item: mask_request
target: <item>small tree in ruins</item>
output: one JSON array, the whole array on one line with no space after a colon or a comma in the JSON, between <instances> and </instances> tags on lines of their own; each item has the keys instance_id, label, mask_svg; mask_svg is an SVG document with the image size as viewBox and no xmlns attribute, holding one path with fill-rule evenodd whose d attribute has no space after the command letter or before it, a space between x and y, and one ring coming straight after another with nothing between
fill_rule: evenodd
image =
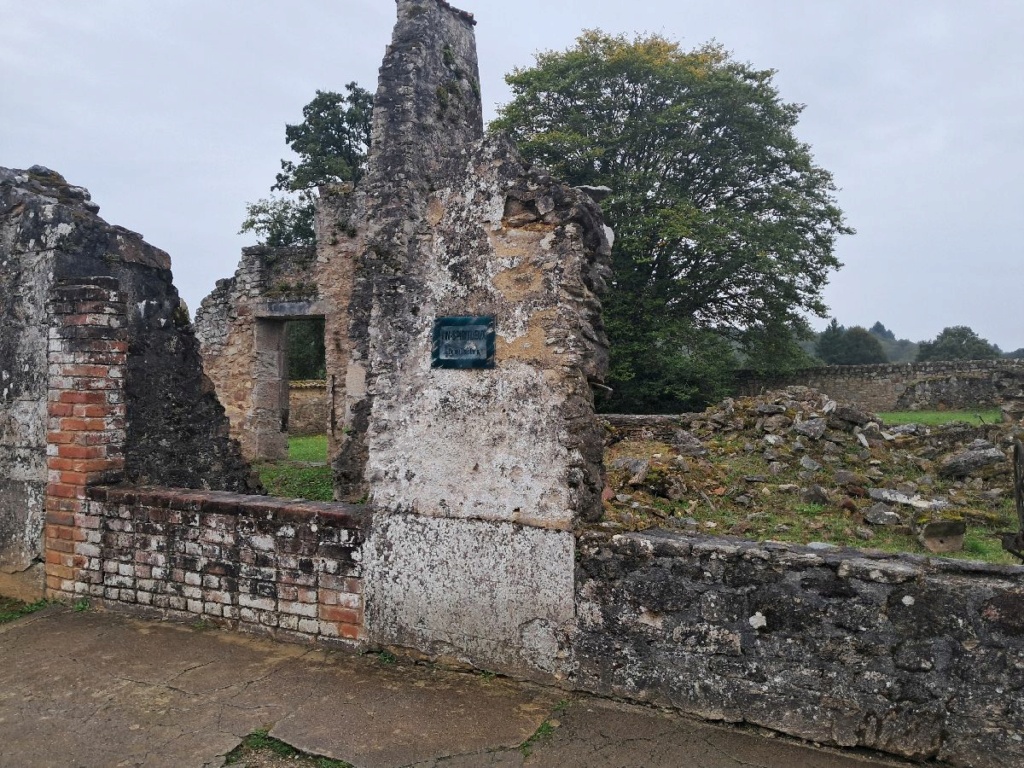
<instances>
[{"instance_id":1,"label":"small tree in ruins","mask_svg":"<svg viewBox=\"0 0 1024 768\"><path fill-rule=\"evenodd\" d=\"M303 121L295 125L286 125L286 141L299 160L281 160L281 169L270 191L284 193L246 204L246 216L239 233L252 232L258 236L261 244L274 246L309 245L315 241L313 222L317 185L357 180L361 177L370 147L372 116L372 94L353 82L346 85L346 95L328 91L317 91L315 98L303 108Z\"/></svg>"}]
</instances>

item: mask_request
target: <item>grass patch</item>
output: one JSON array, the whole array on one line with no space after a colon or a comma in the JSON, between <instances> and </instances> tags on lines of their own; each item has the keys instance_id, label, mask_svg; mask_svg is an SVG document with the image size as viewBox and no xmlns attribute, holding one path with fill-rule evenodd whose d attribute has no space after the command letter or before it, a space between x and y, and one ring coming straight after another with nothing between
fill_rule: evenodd
<instances>
[{"instance_id":1,"label":"grass patch","mask_svg":"<svg viewBox=\"0 0 1024 768\"><path fill-rule=\"evenodd\" d=\"M520 745L519 749L524 758L529 757L537 744L551 738L555 731L556 725L549 720L544 721L532 735Z\"/></svg>"},{"instance_id":2,"label":"grass patch","mask_svg":"<svg viewBox=\"0 0 1024 768\"><path fill-rule=\"evenodd\" d=\"M10 622L37 611L49 605L49 601L44 599L31 603L27 603L17 600L0 596L0 624Z\"/></svg>"},{"instance_id":3,"label":"grass patch","mask_svg":"<svg viewBox=\"0 0 1024 768\"><path fill-rule=\"evenodd\" d=\"M314 501L331 501L333 497L333 483L331 470L327 463L327 437L320 436L289 438L289 459L285 461L264 463L256 466L261 481L270 496L289 499L298 498Z\"/></svg>"},{"instance_id":4,"label":"grass patch","mask_svg":"<svg viewBox=\"0 0 1024 768\"><path fill-rule=\"evenodd\" d=\"M555 716L562 714L569 708L571 702L567 699L562 699L555 706L552 711L552 715L545 719L533 734L520 745L519 749L524 758L528 758L531 754L535 746L542 742L549 740L553 735L560 724L559 720L555 719Z\"/></svg>"},{"instance_id":5,"label":"grass patch","mask_svg":"<svg viewBox=\"0 0 1024 768\"><path fill-rule=\"evenodd\" d=\"M328 440L325 434L316 436L296 437L289 438L289 445L288 452L290 461L314 462L327 463Z\"/></svg>"},{"instance_id":6,"label":"grass patch","mask_svg":"<svg viewBox=\"0 0 1024 768\"><path fill-rule=\"evenodd\" d=\"M303 464L292 464L288 462L260 464L257 468L262 483L270 496L289 499L298 498L314 501L331 501L333 497L333 485L330 466L310 466Z\"/></svg>"},{"instance_id":7,"label":"grass patch","mask_svg":"<svg viewBox=\"0 0 1024 768\"><path fill-rule=\"evenodd\" d=\"M912 411L880 413L876 415L888 425L898 425L914 423L929 426L938 426L954 422L965 422L973 425L990 424L999 424L1002 419L1001 412L998 408L974 411Z\"/></svg>"},{"instance_id":8,"label":"grass patch","mask_svg":"<svg viewBox=\"0 0 1024 768\"><path fill-rule=\"evenodd\" d=\"M246 737L241 744L229 753L226 757L225 765L235 765L260 754L272 755L286 759L297 768L354 768L350 763L325 757L310 755L292 747L286 743L270 736L268 727L256 731Z\"/></svg>"}]
</instances>

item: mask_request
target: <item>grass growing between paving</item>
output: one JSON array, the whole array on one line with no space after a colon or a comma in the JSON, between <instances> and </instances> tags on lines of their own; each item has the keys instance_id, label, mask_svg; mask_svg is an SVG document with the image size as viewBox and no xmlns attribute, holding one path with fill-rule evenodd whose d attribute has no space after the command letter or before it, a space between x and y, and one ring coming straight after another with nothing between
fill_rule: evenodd
<instances>
[{"instance_id":1,"label":"grass growing between paving","mask_svg":"<svg viewBox=\"0 0 1024 768\"><path fill-rule=\"evenodd\" d=\"M877 414L887 425L896 425L916 423L928 426L937 426L958 421L975 425L1000 423L1002 415L999 409L989 409L978 411L914 411L881 413Z\"/></svg>"},{"instance_id":2,"label":"grass growing between paving","mask_svg":"<svg viewBox=\"0 0 1024 768\"><path fill-rule=\"evenodd\" d=\"M535 732L522 743L519 747L520 752L524 758L528 758L532 753L534 748L540 744L551 739L560 723L557 716L567 710L571 701L562 699L555 707L551 715L542 722Z\"/></svg>"},{"instance_id":3,"label":"grass growing between paving","mask_svg":"<svg viewBox=\"0 0 1024 768\"><path fill-rule=\"evenodd\" d=\"M269 736L269 729L260 729L247 736L242 743L226 756L225 766L238 766L242 768L284 768L285 766L299 768L354 768L349 762L304 753L279 740Z\"/></svg>"},{"instance_id":4,"label":"grass growing between paving","mask_svg":"<svg viewBox=\"0 0 1024 768\"><path fill-rule=\"evenodd\" d=\"M45 607L50 603L46 600L41 600L31 603L27 603L10 598L0 596L0 624L10 622L39 610Z\"/></svg>"},{"instance_id":5,"label":"grass growing between paving","mask_svg":"<svg viewBox=\"0 0 1024 768\"><path fill-rule=\"evenodd\" d=\"M289 438L289 457L287 461L262 463L256 467L261 480L269 495L284 498L300 498L315 501L331 501L333 497L331 470L327 463L327 437L320 436Z\"/></svg>"}]
</instances>

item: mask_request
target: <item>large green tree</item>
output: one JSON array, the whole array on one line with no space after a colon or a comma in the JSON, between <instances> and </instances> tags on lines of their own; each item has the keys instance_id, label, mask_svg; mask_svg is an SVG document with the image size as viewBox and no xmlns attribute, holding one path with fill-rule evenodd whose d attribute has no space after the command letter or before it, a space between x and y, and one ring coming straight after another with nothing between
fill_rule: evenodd
<instances>
[{"instance_id":1,"label":"large green tree","mask_svg":"<svg viewBox=\"0 0 1024 768\"><path fill-rule=\"evenodd\" d=\"M758 347L787 350L779 359L796 359L799 339L806 334L805 313L824 315L822 291L830 272L840 266L832 250L838 235L850 232L835 201L832 175L814 164L809 147L793 134L802 106L783 102L772 81L774 72L735 61L720 46L708 45L689 52L657 34L632 39L592 31L584 33L569 51L539 53L535 66L507 75L513 96L492 126L509 132L527 159L542 164L573 185L605 185L613 191L602 206L615 233L613 289L604 301L611 344L613 396L602 405L607 410L672 410L703 405L717 393L704 390L700 378L708 373L693 351L726 342L740 355L770 361L771 355L757 355ZM718 355L718 367L730 364L732 356Z\"/></svg>"},{"instance_id":2,"label":"large green tree","mask_svg":"<svg viewBox=\"0 0 1024 768\"><path fill-rule=\"evenodd\" d=\"M286 124L285 135L287 144L297 156L297 160L281 160L281 168L270 191L283 193L246 204L246 216L240 232L254 232L263 244L277 246L312 244L315 238L313 223L316 189L319 185L358 180L362 175L371 142L372 108L373 95L353 82L346 85L344 95L330 91L317 91L315 97L303 109L303 122L294 125Z\"/></svg>"},{"instance_id":3,"label":"large green tree","mask_svg":"<svg viewBox=\"0 0 1024 768\"><path fill-rule=\"evenodd\" d=\"M846 332L846 328L839 324L836 318L832 318L829 324L818 337L815 347L815 353L817 357L827 364L836 364L842 354L842 342Z\"/></svg>"},{"instance_id":4,"label":"large green tree","mask_svg":"<svg viewBox=\"0 0 1024 768\"><path fill-rule=\"evenodd\" d=\"M969 327L965 326L946 327L934 340L920 342L917 357L917 361L987 360L1000 358L1002 353L999 347L982 338Z\"/></svg>"}]
</instances>

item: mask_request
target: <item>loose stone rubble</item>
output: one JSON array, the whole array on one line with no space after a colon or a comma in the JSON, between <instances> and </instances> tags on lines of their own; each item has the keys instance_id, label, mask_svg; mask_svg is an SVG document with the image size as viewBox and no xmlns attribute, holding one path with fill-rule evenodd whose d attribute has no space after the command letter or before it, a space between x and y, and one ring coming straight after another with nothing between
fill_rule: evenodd
<instances>
[{"instance_id":1,"label":"loose stone rubble","mask_svg":"<svg viewBox=\"0 0 1024 768\"><path fill-rule=\"evenodd\" d=\"M806 387L792 387L757 397L730 399L702 413L668 417L610 417L610 488L607 492L607 526L637 529L666 524L692 530L727 532L750 537L808 542L820 539L850 543L850 536L874 540L879 526L885 526L885 546L915 551L920 532L929 523L961 521L993 535L1000 526L1012 525L1011 510L1010 452L1014 429L1012 425L885 426L875 415ZM826 513L843 515L840 523L823 523ZM795 507L796 499L821 510ZM779 513L788 508L796 523Z\"/></svg>"}]
</instances>

